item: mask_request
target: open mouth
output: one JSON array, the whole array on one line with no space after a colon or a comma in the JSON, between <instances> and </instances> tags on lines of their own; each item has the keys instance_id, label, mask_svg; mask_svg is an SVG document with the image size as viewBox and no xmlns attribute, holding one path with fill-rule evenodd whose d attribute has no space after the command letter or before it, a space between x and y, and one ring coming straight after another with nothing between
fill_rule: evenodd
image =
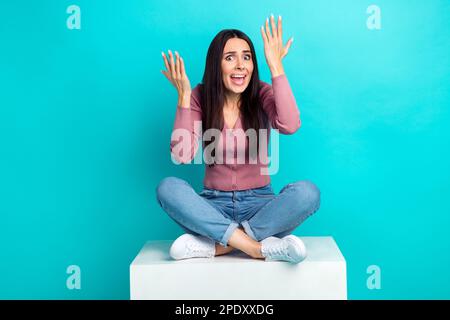
<instances>
[{"instance_id":1,"label":"open mouth","mask_svg":"<svg viewBox=\"0 0 450 320\"><path fill-rule=\"evenodd\" d=\"M245 81L246 75L241 75L235 74L230 76L232 83L238 86L242 86L243 85Z\"/></svg>"}]
</instances>

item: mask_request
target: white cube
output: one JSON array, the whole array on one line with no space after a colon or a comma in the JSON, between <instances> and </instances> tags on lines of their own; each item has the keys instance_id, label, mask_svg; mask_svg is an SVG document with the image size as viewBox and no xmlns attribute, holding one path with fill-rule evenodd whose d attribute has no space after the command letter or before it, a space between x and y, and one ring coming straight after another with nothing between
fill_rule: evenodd
<instances>
[{"instance_id":1,"label":"white cube","mask_svg":"<svg viewBox=\"0 0 450 320\"><path fill-rule=\"evenodd\" d=\"M306 259L298 264L279 261L265 261L261 259L254 259L237 250L228 254L211 258L196 258L176 261L170 258L169 253L170 244L174 241L151 241L147 242L130 266L130 298L134 300L241 300L275 300L284 299L288 300L313 299L347 299L346 262L333 237L299 237L304 241L308 255Z\"/></svg>"}]
</instances>

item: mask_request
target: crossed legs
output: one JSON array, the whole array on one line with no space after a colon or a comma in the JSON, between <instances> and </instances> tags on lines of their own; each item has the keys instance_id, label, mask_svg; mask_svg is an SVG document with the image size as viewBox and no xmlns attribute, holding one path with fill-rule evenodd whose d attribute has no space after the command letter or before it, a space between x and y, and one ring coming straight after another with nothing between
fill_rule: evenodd
<instances>
[{"instance_id":1,"label":"crossed legs","mask_svg":"<svg viewBox=\"0 0 450 320\"><path fill-rule=\"evenodd\" d=\"M253 239L246 234L241 227L235 229L228 241L228 246L224 247L217 242L215 246L216 252L215 256L223 255L229 253L235 249L238 249L244 252L250 256L254 258L264 258L261 253L261 243Z\"/></svg>"}]
</instances>

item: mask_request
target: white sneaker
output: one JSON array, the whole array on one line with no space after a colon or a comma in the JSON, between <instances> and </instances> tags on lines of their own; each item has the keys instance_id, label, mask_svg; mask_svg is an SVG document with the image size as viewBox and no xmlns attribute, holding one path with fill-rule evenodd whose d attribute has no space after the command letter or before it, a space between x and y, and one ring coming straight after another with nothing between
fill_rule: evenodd
<instances>
[{"instance_id":1,"label":"white sneaker","mask_svg":"<svg viewBox=\"0 0 450 320\"><path fill-rule=\"evenodd\" d=\"M183 234L175 240L171 246L170 251L170 256L176 260L192 258L202 258L200 257L209 258L215 256L215 241L206 237L202 236L197 236L190 234Z\"/></svg>"},{"instance_id":2,"label":"white sneaker","mask_svg":"<svg viewBox=\"0 0 450 320\"><path fill-rule=\"evenodd\" d=\"M261 253L266 259L266 261L274 260L278 260L287 261L293 263L298 263L302 261L306 258L306 248L302 240L296 236L292 235L288 235L280 239L275 237L269 237L261 241Z\"/></svg>"}]
</instances>

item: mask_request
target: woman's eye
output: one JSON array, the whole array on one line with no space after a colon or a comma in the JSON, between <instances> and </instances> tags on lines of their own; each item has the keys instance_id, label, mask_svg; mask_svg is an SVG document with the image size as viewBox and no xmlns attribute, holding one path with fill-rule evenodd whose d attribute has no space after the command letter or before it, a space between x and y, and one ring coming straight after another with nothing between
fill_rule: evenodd
<instances>
[{"instance_id":1,"label":"woman's eye","mask_svg":"<svg viewBox=\"0 0 450 320\"><path fill-rule=\"evenodd\" d=\"M225 60L230 61L232 60L230 59L234 57L230 55L230 56L225 57ZM245 58L247 60L251 60L251 55L245 55L244 59Z\"/></svg>"}]
</instances>

